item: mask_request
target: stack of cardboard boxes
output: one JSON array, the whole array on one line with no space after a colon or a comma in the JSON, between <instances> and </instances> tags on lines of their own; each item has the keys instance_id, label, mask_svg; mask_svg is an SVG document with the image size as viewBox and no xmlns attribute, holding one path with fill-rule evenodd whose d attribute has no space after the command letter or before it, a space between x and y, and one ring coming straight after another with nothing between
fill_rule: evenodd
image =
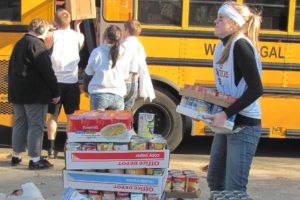
<instances>
[{"instance_id":1,"label":"stack of cardboard boxes","mask_svg":"<svg viewBox=\"0 0 300 200\"><path fill-rule=\"evenodd\" d=\"M132 117L131 113L124 111L91 111L89 112L76 112L70 119L70 124L65 154L66 158L66 170L63 171L64 183L65 188L73 188L78 190L84 195L89 196L90 199L96 196L100 198L113 200L114 199L133 199L140 200L147 199L160 200L163 193L168 174L169 158L169 150L165 149L166 145L166 141L159 136L149 139L135 135L131 129Z\"/></svg>"}]
</instances>

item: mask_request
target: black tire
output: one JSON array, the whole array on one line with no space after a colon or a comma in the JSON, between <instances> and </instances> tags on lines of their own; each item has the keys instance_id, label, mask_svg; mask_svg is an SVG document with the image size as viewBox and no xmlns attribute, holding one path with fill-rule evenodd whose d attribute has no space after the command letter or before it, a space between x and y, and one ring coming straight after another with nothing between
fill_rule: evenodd
<instances>
[{"instance_id":1,"label":"black tire","mask_svg":"<svg viewBox=\"0 0 300 200\"><path fill-rule=\"evenodd\" d=\"M155 113L155 123L154 132L157 134L161 134L167 141L168 147L171 151L175 150L182 140L183 136L183 121L181 115L176 112L176 107L179 101L170 92L162 90L155 90L156 97L151 103L148 101L145 102L143 99L137 99L133 108L134 120L134 130L137 131L138 123L138 113L142 112L151 113Z\"/></svg>"}]
</instances>

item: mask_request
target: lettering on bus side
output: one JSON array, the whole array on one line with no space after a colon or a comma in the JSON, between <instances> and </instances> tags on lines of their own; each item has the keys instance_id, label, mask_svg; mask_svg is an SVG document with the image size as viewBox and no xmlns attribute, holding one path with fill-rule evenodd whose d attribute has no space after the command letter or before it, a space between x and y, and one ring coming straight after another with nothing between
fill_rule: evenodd
<instances>
[{"instance_id":1,"label":"lettering on bus side","mask_svg":"<svg viewBox=\"0 0 300 200\"><path fill-rule=\"evenodd\" d=\"M205 56L206 55L213 55L215 50L216 44L206 43L204 43Z\"/></svg>"},{"instance_id":2,"label":"lettering on bus side","mask_svg":"<svg viewBox=\"0 0 300 200\"><path fill-rule=\"evenodd\" d=\"M283 51L282 53L282 49L281 47L277 47L271 46L272 47L265 46L261 46L260 50L260 54L262 58L280 58L282 59L286 57L283 54L282 56Z\"/></svg>"},{"instance_id":3,"label":"lettering on bus side","mask_svg":"<svg viewBox=\"0 0 300 200\"><path fill-rule=\"evenodd\" d=\"M262 58L275 58L284 59L285 57L283 53L282 47L268 46L261 46L260 49L260 54ZM204 49L205 55L213 55L215 50L216 44L206 43L204 43Z\"/></svg>"}]
</instances>

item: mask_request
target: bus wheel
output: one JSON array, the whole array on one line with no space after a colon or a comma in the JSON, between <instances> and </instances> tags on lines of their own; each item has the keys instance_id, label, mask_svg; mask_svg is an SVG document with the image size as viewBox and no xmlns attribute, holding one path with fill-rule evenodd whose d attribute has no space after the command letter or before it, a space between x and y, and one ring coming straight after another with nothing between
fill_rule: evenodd
<instances>
[{"instance_id":1,"label":"bus wheel","mask_svg":"<svg viewBox=\"0 0 300 200\"><path fill-rule=\"evenodd\" d=\"M138 121L138 113L144 112L145 113L155 113L155 124L154 130L155 134L160 134L166 139L168 144L168 148L172 151L179 145L182 140L183 136L183 121L181 115L176 112L176 107L178 103L176 98L169 92L162 90L155 90L156 97L151 103L140 98L136 100L135 104L133 108L134 120L134 129L137 133Z\"/></svg>"}]
</instances>

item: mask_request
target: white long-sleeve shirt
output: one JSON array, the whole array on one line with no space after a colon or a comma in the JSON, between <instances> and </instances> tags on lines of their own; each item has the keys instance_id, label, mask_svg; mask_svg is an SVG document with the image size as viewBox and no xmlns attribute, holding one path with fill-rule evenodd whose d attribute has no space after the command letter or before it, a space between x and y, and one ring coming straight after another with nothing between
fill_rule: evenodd
<instances>
[{"instance_id":1,"label":"white long-sleeve shirt","mask_svg":"<svg viewBox=\"0 0 300 200\"><path fill-rule=\"evenodd\" d=\"M130 58L130 69L129 67L130 74L134 75L128 77L130 78L125 81L127 82L137 82L139 79L139 93L141 97L145 98L149 98L151 102L155 98L155 94L154 90L149 71L147 66L146 59L146 54L142 44L139 41L137 37L133 36L129 36L123 41L122 45Z\"/></svg>"},{"instance_id":2,"label":"white long-sleeve shirt","mask_svg":"<svg viewBox=\"0 0 300 200\"><path fill-rule=\"evenodd\" d=\"M103 44L99 47L95 48L92 52L89 59L88 64L85 70L85 73L90 76L93 76L88 86L88 91L90 94L101 93L110 93L122 96L126 95L126 86L125 79L127 79L129 75L129 70L128 72L129 65L123 48L120 47L119 59L118 59L114 68L112 68L112 61L110 57L110 48L113 46L109 44Z\"/></svg>"}]
</instances>

